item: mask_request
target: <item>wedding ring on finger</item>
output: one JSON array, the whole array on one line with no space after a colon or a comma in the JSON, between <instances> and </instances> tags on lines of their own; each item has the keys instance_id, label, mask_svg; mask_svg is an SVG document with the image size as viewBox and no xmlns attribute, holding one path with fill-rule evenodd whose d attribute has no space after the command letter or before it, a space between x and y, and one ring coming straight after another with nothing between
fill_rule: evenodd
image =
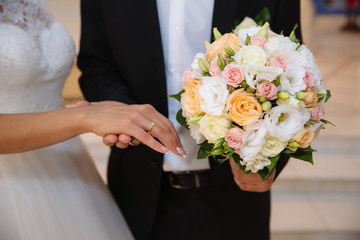
<instances>
[{"instance_id":1,"label":"wedding ring on finger","mask_svg":"<svg viewBox=\"0 0 360 240\"><path fill-rule=\"evenodd\" d=\"M148 129L147 133L150 134L151 134L151 132L156 123L154 122L152 122Z\"/></svg>"},{"instance_id":2,"label":"wedding ring on finger","mask_svg":"<svg viewBox=\"0 0 360 240\"><path fill-rule=\"evenodd\" d=\"M134 147L138 145L133 144L130 140L128 143L129 145Z\"/></svg>"}]
</instances>

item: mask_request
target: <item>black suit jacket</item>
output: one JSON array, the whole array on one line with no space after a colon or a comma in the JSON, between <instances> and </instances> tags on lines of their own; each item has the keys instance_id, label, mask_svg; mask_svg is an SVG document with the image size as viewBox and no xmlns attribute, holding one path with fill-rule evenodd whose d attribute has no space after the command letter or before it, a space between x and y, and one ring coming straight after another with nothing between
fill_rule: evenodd
<instances>
[{"instance_id":1,"label":"black suit jacket","mask_svg":"<svg viewBox=\"0 0 360 240\"><path fill-rule=\"evenodd\" d=\"M80 85L86 99L90 101L113 100L127 103L150 104L164 115L168 116L166 85L164 63L159 24L157 13L156 0L123 1L119 0L82 0L81 5L82 22L80 52L78 60L78 65L82 72L80 80ZM108 169L108 181L109 187L135 237L139 239L146 239L152 227L158 203L159 188L161 184L163 156L143 145L125 150L113 148L111 152ZM235 184L228 164L220 165L211 160L211 171L223 224L229 237L239 240L242 235L246 239L263 239L268 237L270 208L270 193L254 193L241 191ZM241 20L246 16L255 17L265 5L269 8L272 17L271 28L276 32L283 30L286 36L290 33L295 23L299 23L299 0L248 0L244 1L228 0L215 0L215 4L213 16L213 27L218 27L219 31L223 33L230 32L236 19ZM278 174L288 160L282 157L277 167Z\"/></svg>"}]
</instances>

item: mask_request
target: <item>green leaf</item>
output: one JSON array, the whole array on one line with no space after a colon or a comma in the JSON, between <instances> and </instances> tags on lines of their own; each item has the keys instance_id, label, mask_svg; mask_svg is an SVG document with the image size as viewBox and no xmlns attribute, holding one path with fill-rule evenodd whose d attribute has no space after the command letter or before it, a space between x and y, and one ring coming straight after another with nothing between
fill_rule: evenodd
<instances>
[{"instance_id":1,"label":"green leaf","mask_svg":"<svg viewBox=\"0 0 360 240\"><path fill-rule=\"evenodd\" d=\"M168 97L173 98L174 98L180 102L181 100L181 94L185 92L184 88L183 91L182 89L179 93L172 95L168 95Z\"/></svg>"},{"instance_id":2,"label":"green leaf","mask_svg":"<svg viewBox=\"0 0 360 240\"><path fill-rule=\"evenodd\" d=\"M270 12L268 8L266 7L264 7L260 12L255 18L256 19L254 19L256 23L260 26L261 26L266 22L270 22L271 18Z\"/></svg>"},{"instance_id":3,"label":"green leaf","mask_svg":"<svg viewBox=\"0 0 360 240\"><path fill-rule=\"evenodd\" d=\"M295 152L289 149L287 149L283 150L283 153L288 156L291 157L305 161L310 163L313 164L313 160L312 153L316 151L310 147L306 148L298 148Z\"/></svg>"},{"instance_id":4,"label":"green leaf","mask_svg":"<svg viewBox=\"0 0 360 240\"><path fill-rule=\"evenodd\" d=\"M327 120L323 119L320 120L320 121L326 124L329 124L334 126L335 128L336 126L336 125Z\"/></svg>"},{"instance_id":5,"label":"green leaf","mask_svg":"<svg viewBox=\"0 0 360 240\"><path fill-rule=\"evenodd\" d=\"M197 155L197 159L209 158L207 157L211 156L211 151L213 148L214 144L211 144L207 142L209 141L204 141L204 142L200 144L200 148Z\"/></svg>"},{"instance_id":6,"label":"green leaf","mask_svg":"<svg viewBox=\"0 0 360 240\"><path fill-rule=\"evenodd\" d=\"M249 35L247 33L247 38L246 39L245 44L247 47L250 43L251 39Z\"/></svg>"},{"instance_id":7,"label":"green leaf","mask_svg":"<svg viewBox=\"0 0 360 240\"><path fill-rule=\"evenodd\" d=\"M177 112L176 119L179 123L179 124L187 129L189 129L188 125L187 124L186 119L183 115L182 113L183 113L182 109L181 109Z\"/></svg>"},{"instance_id":8,"label":"green leaf","mask_svg":"<svg viewBox=\"0 0 360 240\"><path fill-rule=\"evenodd\" d=\"M269 173L269 169L267 168L263 168L263 169L258 171L257 173L259 174L263 181L265 181L266 180Z\"/></svg>"},{"instance_id":9,"label":"green leaf","mask_svg":"<svg viewBox=\"0 0 360 240\"><path fill-rule=\"evenodd\" d=\"M327 93L325 98L325 102L326 102L330 99L331 95L331 94L330 90L326 90Z\"/></svg>"},{"instance_id":10,"label":"green leaf","mask_svg":"<svg viewBox=\"0 0 360 240\"><path fill-rule=\"evenodd\" d=\"M269 159L271 162L271 164L265 167L268 168L270 172L271 171L272 171L276 165L280 157L280 154L276 155L278 156L273 157L269 157Z\"/></svg>"},{"instance_id":11,"label":"green leaf","mask_svg":"<svg viewBox=\"0 0 360 240\"><path fill-rule=\"evenodd\" d=\"M232 156L232 157L234 160L234 161L239 168L246 174L248 175L250 172L251 171L246 171L246 169L245 171L246 167L240 164L241 159L242 160L240 156L236 153L235 152Z\"/></svg>"}]
</instances>

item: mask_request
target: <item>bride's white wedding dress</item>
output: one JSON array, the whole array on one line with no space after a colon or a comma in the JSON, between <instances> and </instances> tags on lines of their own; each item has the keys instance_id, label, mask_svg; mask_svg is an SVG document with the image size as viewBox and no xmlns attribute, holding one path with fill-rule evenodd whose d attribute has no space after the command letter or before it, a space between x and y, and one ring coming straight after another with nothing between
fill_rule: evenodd
<instances>
[{"instance_id":1,"label":"bride's white wedding dress","mask_svg":"<svg viewBox=\"0 0 360 240\"><path fill-rule=\"evenodd\" d=\"M99 176L93 163L79 140L75 138L65 142L38 150L15 154L0 154L0 239L8 240L17 239L26 240L30 239L43 240L93 239L100 240L118 239L122 240L133 239L120 212L106 187ZM62 100L61 93L64 82L72 66L75 55L75 50L73 41L68 33L60 23L52 18L48 10L40 6L36 0L0 0L0 113L42 112L62 108Z\"/></svg>"}]
</instances>

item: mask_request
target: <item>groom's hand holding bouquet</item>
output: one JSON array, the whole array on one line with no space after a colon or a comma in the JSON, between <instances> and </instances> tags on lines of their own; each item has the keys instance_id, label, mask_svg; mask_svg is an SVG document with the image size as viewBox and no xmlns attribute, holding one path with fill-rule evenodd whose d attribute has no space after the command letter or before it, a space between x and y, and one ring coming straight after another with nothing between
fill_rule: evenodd
<instances>
[{"instance_id":1,"label":"groom's hand holding bouquet","mask_svg":"<svg viewBox=\"0 0 360 240\"><path fill-rule=\"evenodd\" d=\"M330 92L325 90L321 73L310 50L304 45L299 43L295 36L296 25L289 37L272 32L268 23L258 25L252 18L245 18L235 29L232 33L221 34L215 27L214 32L215 40L212 44L205 42L206 52L196 54L190 69L185 69L182 80L183 89L179 94L170 96L181 101L182 106L177 115L177 120L185 127L189 129L191 135L199 146L198 159L212 157L221 163L229 159L235 160L231 164L236 183L244 190L253 189L250 182L242 183L241 174L257 173L254 177L254 187L258 182L265 181L264 189L255 187L255 191L268 190L266 184L271 184L274 174L276 164L281 154L296 158L313 163L311 143L320 130L327 121L323 119L323 114L325 103L330 97Z\"/></svg>"}]
</instances>

